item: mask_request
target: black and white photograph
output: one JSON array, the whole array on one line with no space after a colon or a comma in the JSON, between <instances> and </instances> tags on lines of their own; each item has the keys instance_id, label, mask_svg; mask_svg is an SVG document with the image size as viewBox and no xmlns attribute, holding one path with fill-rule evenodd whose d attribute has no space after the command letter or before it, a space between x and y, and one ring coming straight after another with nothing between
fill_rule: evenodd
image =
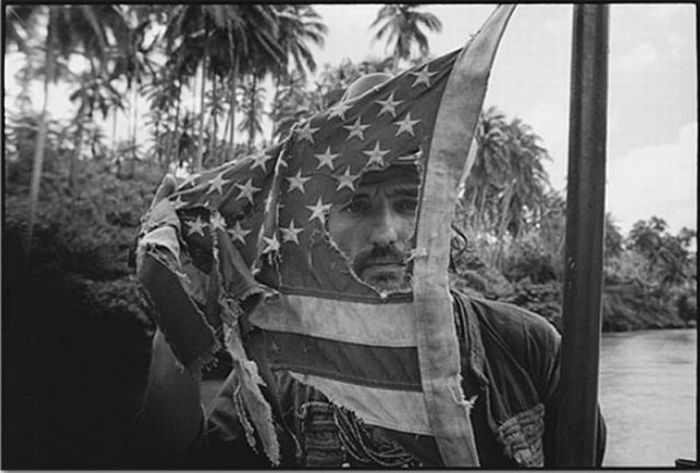
<instances>
[{"instance_id":1,"label":"black and white photograph","mask_svg":"<svg viewBox=\"0 0 700 473\"><path fill-rule=\"evenodd\" d=\"M697 469L697 186L698 164L697 5L693 3L216 3L3 3L2 332L1 470L491 469Z\"/></svg>"}]
</instances>

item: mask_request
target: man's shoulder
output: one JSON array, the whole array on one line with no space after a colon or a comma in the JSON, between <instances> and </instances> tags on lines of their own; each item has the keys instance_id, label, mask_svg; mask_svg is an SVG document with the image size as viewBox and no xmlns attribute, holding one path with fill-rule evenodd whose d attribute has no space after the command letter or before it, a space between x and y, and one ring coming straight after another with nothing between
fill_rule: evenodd
<instances>
[{"instance_id":1,"label":"man's shoulder","mask_svg":"<svg viewBox=\"0 0 700 473\"><path fill-rule=\"evenodd\" d=\"M526 343L536 343L540 345L544 345L549 349L556 349L560 342L560 336L554 326L543 317L533 312L510 303L467 296L461 293L456 293L463 301L463 305L475 315L483 336L494 337L513 347Z\"/></svg>"}]
</instances>

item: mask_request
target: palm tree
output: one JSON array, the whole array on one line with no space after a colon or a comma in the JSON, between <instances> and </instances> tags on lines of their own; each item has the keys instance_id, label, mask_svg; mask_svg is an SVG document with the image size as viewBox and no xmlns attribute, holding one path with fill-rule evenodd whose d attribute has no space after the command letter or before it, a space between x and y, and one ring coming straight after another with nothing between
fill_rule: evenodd
<instances>
[{"instance_id":1,"label":"palm tree","mask_svg":"<svg viewBox=\"0 0 700 473\"><path fill-rule=\"evenodd\" d=\"M180 101L182 82L176 70L172 61L168 61L158 70L149 83L144 86L144 91L149 104L149 123L153 125L156 160L166 169L170 163L170 158L176 142L179 125L180 107ZM164 128L161 134L161 124Z\"/></svg>"},{"instance_id":2,"label":"palm tree","mask_svg":"<svg viewBox=\"0 0 700 473\"><path fill-rule=\"evenodd\" d=\"M528 225L537 220L542 211L542 205L545 193L549 187L548 176L543 166L543 160L552 160L545 148L539 146L540 137L535 134L529 125L516 118L509 123L506 129L508 154L509 158L509 175L508 192L502 198L502 207L504 211L500 213L500 225L496 236L500 238L507 232L517 238Z\"/></svg>"},{"instance_id":3,"label":"palm tree","mask_svg":"<svg viewBox=\"0 0 700 473\"><path fill-rule=\"evenodd\" d=\"M52 5L44 7L38 5L30 9L13 9L13 14L7 17L9 26L5 41L22 48L21 39L36 36L37 32L33 27L37 25L35 14L46 19L44 93L44 100L34 156L32 178L30 188L30 202L29 221L26 234L25 249L29 256L36 214L44 157L48 118L47 111L49 92L49 84L55 81L56 57L61 56L67 58L78 51L88 57L99 58L100 68L105 64L106 54L109 49L108 29L117 28L121 17L115 14L115 7L111 5Z\"/></svg>"},{"instance_id":4,"label":"palm tree","mask_svg":"<svg viewBox=\"0 0 700 473\"><path fill-rule=\"evenodd\" d=\"M507 138L505 134L506 125L505 116L493 106L481 114L477 127L475 137L478 148L475 161L464 185L464 191L462 198L467 215L467 221L470 228L478 232L483 232L490 227L489 222L493 220L493 195L500 190L504 189L508 166L508 156L505 144Z\"/></svg>"},{"instance_id":5,"label":"palm tree","mask_svg":"<svg viewBox=\"0 0 700 473\"><path fill-rule=\"evenodd\" d=\"M4 42L4 46L13 45L21 52L27 54L30 48L28 43L33 36L31 32L37 28L37 13L38 5L28 4L21 4L19 5L8 5L6 11L6 16Z\"/></svg>"},{"instance_id":6,"label":"palm tree","mask_svg":"<svg viewBox=\"0 0 700 473\"><path fill-rule=\"evenodd\" d=\"M72 188L74 180L75 164L81 153L85 125L92 123L96 111L100 111L104 121L112 109L117 110L124 110L124 104L122 96L112 84L110 79L103 74L99 74L92 63L90 70L83 73L78 76L79 87L71 93L68 100L79 103L74 122L76 126L74 152L69 164L69 188Z\"/></svg>"},{"instance_id":7,"label":"palm tree","mask_svg":"<svg viewBox=\"0 0 700 473\"><path fill-rule=\"evenodd\" d=\"M290 63L293 63L294 68L302 77L307 78L307 72L316 72L316 63L310 48L311 44L322 47L325 41L324 37L328 31L327 26L323 23L319 14L310 5L294 5L276 5L276 17L279 25L278 40L285 54L284 61L280 62L281 70L281 76L286 78L290 70Z\"/></svg>"},{"instance_id":8,"label":"palm tree","mask_svg":"<svg viewBox=\"0 0 700 473\"><path fill-rule=\"evenodd\" d=\"M273 112L275 123L281 119L285 121L282 129L288 129L287 122L288 116L282 118L282 114L288 115L287 110L283 111L284 105L279 99L284 96L290 97L291 88L295 88L300 92L305 91L305 83L309 72L315 72L317 68L316 62L310 49L310 45L323 46L328 29L312 6L304 5L276 5L276 12L279 29L279 42L285 53L285 58L273 72L276 77L274 94L275 100ZM272 140L277 136L280 129L276 124L272 131ZM283 93L282 89L286 89Z\"/></svg>"},{"instance_id":9,"label":"palm tree","mask_svg":"<svg viewBox=\"0 0 700 473\"><path fill-rule=\"evenodd\" d=\"M430 31L438 32L442 31L442 24L436 16L430 13L418 11L420 4L390 4L380 8L370 28L379 27L373 39L380 40L387 36L387 47L392 49L392 54L394 58L394 63L398 66L399 60L410 60L413 44L417 45L421 58L427 57L429 50L428 40L421 28L425 27Z\"/></svg>"},{"instance_id":10,"label":"palm tree","mask_svg":"<svg viewBox=\"0 0 700 473\"><path fill-rule=\"evenodd\" d=\"M306 80L298 71L293 71L288 78L278 84L275 91L271 108L270 117L273 123L271 140L281 140L287 135L293 124L311 115L315 110L312 103L314 94L306 88Z\"/></svg>"},{"instance_id":11,"label":"palm tree","mask_svg":"<svg viewBox=\"0 0 700 473\"><path fill-rule=\"evenodd\" d=\"M265 90L260 86L257 78L251 74L240 87L242 99L241 106L243 113L243 118L241 122L238 126L238 131L246 131L248 135L248 141L247 145L249 153L253 150L256 134L262 133L261 116L261 111L263 106Z\"/></svg>"},{"instance_id":12,"label":"palm tree","mask_svg":"<svg viewBox=\"0 0 700 473\"><path fill-rule=\"evenodd\" d=\"M165 33L171 58L186 66L191 72L201 67L203 79L200 94L201 109L199 143L195 169L200 171L202 166L205 111L204 106L207 76L227 77L229 91L236 91L236 77L241 73L246 73L260 67L260 63L278 62L282 59L283 53L277 41L277 28L273 8L268 5L193 5L177 6L171 16ZM235 110L235 94L230 94L230 101L231 143L233 138Z\"/></svg>"},{"instance_id":13,"label":"palm tree","mask_svg":"<svg viewBox=\"0 0 700 473\"><path fill-rule=\"evenodd\" d=\"M541 220L545 207L545 196L549 189L548 177L543 165L543 161L550 158L546 150L539 145L539 138L528 125L517 119L507 122L504 115L494 107L490 107L481 115L476 132L476 139L478 148L475 162L465 183L462 201L466 212L467 222L471 229L481 233L491 233L501 241L507 233L513 238L517 238L527 229Z\"/></svg>"},{"instance_id":14,"label":"palm tree","mask_svg":"<svg viewBox=\"0 0 700 473\"><path fill-rule=\"evenodd\" d=\"M542 208L542 212L536 225L536 231L541 241L550 266L554 269L557 280L561 281L563 277L564 265L564 255L566 215L566 199L557 191L550 189L544 196Z\"/></svg>"},{"instance_id":15,"label":"palm tree","mask_svg":"<svg viewBox=\"0 0 700 473\"><path fill-rule=\"evenodd\" d=\"M238 31L239 35L234 37L234 42L239 46L234 62L234 67L231 73L229 86L232 91L237 90L235 80L238 74L250 74L254 89L259 88L254 84L269 74L280 70L280 64L285 64L288 57L286 54L285 45L281 43L279 26L280 22L275 7L267 5L240 5L241 17L244 21L244 28ZM230 145L234 150L235 109L236 101L236 96L234 92L231 96L230 111ZM260 111L259 107L253 108ZM251 138L249 133L249 143Z\"/></svg>"},{"instance_id":16,"label":"palm tree","mask_svg":"<svg viewBox=\"0 0 700 473\"><path fill-rule=\"evenodd\" d=\"M145 44L146 32L151 24L150 14L153 7L141 5L131 5L129 6L118 6L122 21L120 28L116 29L115 34L117 44L112 53L113 67L110 73L110 78L113 79L122 77L126 79L127 89L131 94L130 138L131 162L131 170L129 174L133 175L137 156L137 147L136 138L139 120L138 107L139 90L144 84L144 76L147 71L151 77L155 76L154 64L150 57L156 43L157 37L149 45Z\"/></svg>"}]
</instances>

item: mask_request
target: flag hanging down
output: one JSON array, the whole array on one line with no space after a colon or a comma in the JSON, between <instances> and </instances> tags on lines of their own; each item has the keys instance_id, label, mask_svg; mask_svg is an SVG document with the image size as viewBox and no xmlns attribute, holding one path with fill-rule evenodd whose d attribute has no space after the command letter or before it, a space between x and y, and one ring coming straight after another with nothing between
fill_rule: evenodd
<instances>
[{"instance_id":1,"label":"flag hanging down","mask_svg":"<svg viewBox=\"0 0 700 473\"><path fill-rule=\"evenodd\" d=\"M459 181L466 163L496 49L514 5L499 6L464 48L408 70L362 94L296 125L286 140L265 152L201 173L180 186L173 195L157 204L144 218L138 243L139 277L154 303L156 320L180 362L188 367L205 359L223 343L232 355L240 387L237 402L243 425L255 430L273 464L279 461L279 449L271 417L271 408L259 390L262 381L255 361L248 358L242 342L241 325L251 325L265 332L265 359L272 370L283 370L324 393L331 401L349 409L368 424L435 437L446 467L478 465L469 416L469 405L462 394L458 347L447 278L450 227ZM389 169L405 160L416 164L420 180L420 199L410 264L412 290L400 292L381 291L360 279L328 231L327 220L331 207L347 202L367 173Z\"/></svg>"}]
</instances>

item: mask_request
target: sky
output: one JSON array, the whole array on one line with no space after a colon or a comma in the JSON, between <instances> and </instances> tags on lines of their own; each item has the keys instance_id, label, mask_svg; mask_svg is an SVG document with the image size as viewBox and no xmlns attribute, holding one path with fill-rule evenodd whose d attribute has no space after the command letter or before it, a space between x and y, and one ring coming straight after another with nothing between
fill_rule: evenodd
<instances>
[{"instance_id":1,"label":"sky","mask_svg":"<svg viewBox=\"0 0 700 473\"><path fill-rule=\"evenodd\" d=\"M636 221L656 215L665 219L674 233L684 227L697 228L697 76L695 6L690 4L617 4L611 6L610 15L606 209L625 233ZM519 117L533 127L552 157L552 161L545 163L553 188L565 190L568 140L569 90L573 6L564 4L518 5L505 32L491 74L484 106L496 105L509 118ZM382 57L386 52L384 43L371 40L373 31L369 27L381 5L317 5L317 9L330 29L325 46L316 53L318 64L337 63L345 56L357 62L371 56ZM480 26L493 9L493 5L431 4L422 9L436 15L444 25L441 34L428 33L431 54L438 56L461 47Z\"/></svg>"},{"instance_id":2,"label":"sky","mask_svg":"<svg viewBox=\"0 0 700 473\"><path fill-rule=\"evenodd\" d=\"M697 84L696 17L695 4L647 4L611 4L610 19L606 208L624 233L636 222L654 215L666 219L673 234L683 227L697 228ZM564 4L530 4L517 7L504 34L491 74L484 106L496 106L509 118L522 118L540 136L553 160L545 163L553 188L565 190L567 161L571 38L573 6ZM383 41L373 41L370 26L381 4L324 4L314 6L329 29L324 48L313 48L317 64L339 64L345 57L357 62L373 57L378 58L390 54ZM436 15L444 25L441 33L427 33L432 57L436 57L462 47L493 10L494 5L464 4L426 4L421 8ZM53 113L72 109L64 92L50 95ZM6 78L17 63L6 60ZM125 122L118 126L125 133Z\"/></svg>"}]
</instances>

